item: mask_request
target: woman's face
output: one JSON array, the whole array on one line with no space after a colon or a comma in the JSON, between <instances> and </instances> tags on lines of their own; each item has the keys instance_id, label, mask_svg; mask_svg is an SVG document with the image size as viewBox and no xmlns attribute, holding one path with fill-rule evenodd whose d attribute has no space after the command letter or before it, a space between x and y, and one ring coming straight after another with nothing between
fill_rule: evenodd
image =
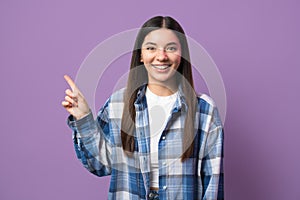
<instances>
[{"instance_id":1,"label":"woman's face","mask_svg":"<svg viewBox=\"0 0 300 200\"><path fill-rule=\"evenodd\" d=\"M181 60L181 46L179 40L173 31L169 29L164 28L160 28L151 32L147 34L142 45L141 56L141 60L144 64L148 73L148 77L149 83L155 83L170 84L168 83L174 84L175 78L174 74L176 72Z\"/></svg>"}]
</instances>

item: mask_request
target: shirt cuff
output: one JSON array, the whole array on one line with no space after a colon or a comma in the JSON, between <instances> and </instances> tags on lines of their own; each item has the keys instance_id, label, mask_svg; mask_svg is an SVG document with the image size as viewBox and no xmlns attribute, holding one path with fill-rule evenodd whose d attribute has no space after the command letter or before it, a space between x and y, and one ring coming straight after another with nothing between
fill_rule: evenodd
<instances>
[{"instance_id":1,"label":"shirt cuff","mask_svg":"<svg viewBox=\"0 0 300 200\"><path fill-rule=\"evenodd\" d=\"M96 127L95 120L94 120L92 112L91 112L82 118L78 120L75 120L73 116L71 114L68 118L67 123L71 129L73 129L77 134L77 138L84 137L88 136L89 134L93 133L93 131Z\"/></svg>"}]
</instances>

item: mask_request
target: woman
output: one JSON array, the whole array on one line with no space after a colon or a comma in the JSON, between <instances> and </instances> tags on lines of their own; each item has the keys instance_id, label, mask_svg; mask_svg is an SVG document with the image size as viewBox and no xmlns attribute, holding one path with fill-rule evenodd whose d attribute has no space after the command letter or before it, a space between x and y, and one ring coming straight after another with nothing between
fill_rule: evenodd
<instances>
[{"instance_id":1,"label":"woman","mask_svg":"<svg viewBox=\"0 0 300 200\"><path fill-rule=\"evenodd\" d=\"M92 173L98 176L111 175L111 180L108 199L223 199L223 129L217 109L211 98L204 94L197 96L194 90L191 65L189 61L189 53L187 41L184 31L177 21L170 17L156 16L144 23L137 36L132 56L130 70L126 89L115 92L106 102L99 112L95 121L84 97L70 77L64 76L73 91L67 88L65 100L61 103L70 114L67 122L73 131L73 136L76 154L86 168Z\"/></svg>"}]
</instances>

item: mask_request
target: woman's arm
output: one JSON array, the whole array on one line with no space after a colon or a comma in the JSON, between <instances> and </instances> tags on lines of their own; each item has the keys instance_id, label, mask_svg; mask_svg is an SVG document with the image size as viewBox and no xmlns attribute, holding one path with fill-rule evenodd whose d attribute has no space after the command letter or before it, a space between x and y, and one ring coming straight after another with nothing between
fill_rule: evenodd
<instances>
[{"instance_id":1,"label":"woman's arm","mask_svg":"<svg viewBox=\"0 0 300 200\"><path fill-rule=\"evenodd\" d=\"M92 173L96 175L101 176L109 175L111 171L110 167L111 162L110 157L111 159L111 144L110 146L108 140L105 136L109 135L109 125L108 114L106 110L107 104L100 110L96 121L93 118L93 116L87 103L83 95L73 81L69 76L63 76L71 88L73 90L67 89L65 99L62 103L63 107L70 113L68 120L68 124L73 131L73 136L74 146L77 156L85 167ZM104 130L106 132L104 135Z\"/></svg>"},{"instance_id":2,"label":"woman's arm","mask_svg":"<svg viewBox=\"0 0 300 200\"><path fill-rule=\"evenodd\" d=\"M73 138L74 146L77 157L81 162L86 169L92 173L98 176L103 176L110 175L111 171L111 146L107 140L104 135L103 130L108 130L108 122L104 119L106 118L105 114L104 109L101 109L98 116L97 120L93 119L92 113L90 113L86 116L79 120L74 120L72 114L68 119L68 125L72 128L73 132ZM98 123L99 120L102 123Z\"/></svg>"},{"instance_id":3,"label":"woman's arm","mask_svg":"<svg viewBox=\"0 0 300 200\"><path fill-rule=\"evenodd\" d=\"M214 107L212 112L212 116L210 125L206 141L204 156L202 160L201 171L202 182L203 190L203 200L224 200L224 184L223 161L223 154L224 136L223 127L216 107Z\"/></svg>"},{"instance_id":4,"label":"woman's arm","mask_svg":"<svg viewBox=\"0 0 300 200\"><path fill-rule=\"evenodd\" d=\"M203 125L203 133L204 135L202 144L204 148L201 148L200 158L201 164L199 165L200 169L199 168L200 173L202 189L202 200L219 200L224 199L224 180L223 163L224 151L223 153L224 145L224 135L223 126L216 106L212 99L207 99L211 102L208 104L204 104L202 112L203 116L206 120Z\"/></svg>"}]
</instances>

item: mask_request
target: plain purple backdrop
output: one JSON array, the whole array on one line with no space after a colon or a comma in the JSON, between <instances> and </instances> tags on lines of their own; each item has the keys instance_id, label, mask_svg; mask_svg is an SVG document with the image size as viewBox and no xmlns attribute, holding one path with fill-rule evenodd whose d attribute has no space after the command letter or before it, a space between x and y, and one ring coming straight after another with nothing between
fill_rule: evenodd
<instances>
[{"instance_id":1,"label":"plain purple backdrop","mask_svg":"<svg viewBox=\"0 0 300 200\"><path fill-rule=\"evenodd\" d=\"M227 92L227 114L225 126L225 184L226 200L279 200L283 199L296 200L300 199L299 176L300 162L299 102L300 94L300 66L299 51L300 43L299 2L295 0L250 0L246 1L232 0L223 1L211 0L188 2L180 1L130 1L116 2L56 0L48 1L12 1L6 0L0 2L0 51L1 123L0 200L9 200L28 199L33 200L68 199L77 200L81 199L98 200L107 198L109 177L98 178L85 170L75 156L70 131L65 122L68 115L61 105L67 85L63 78L64 73L74 77L80 65L89 52L102 41L114 34L130 29L140 27L144 21L155 15L170 15L177 19L183 26L187 34L199 42L210 54L221 72ZM121 58L118 66L112 67L105 84L99 84L97 94L97 107L98 109L112 91L108 88L114 85L114 73L127 70L130 60ZM196 87L205 90L202 82L198 81Z\"/></svg>"}]
</instances>

